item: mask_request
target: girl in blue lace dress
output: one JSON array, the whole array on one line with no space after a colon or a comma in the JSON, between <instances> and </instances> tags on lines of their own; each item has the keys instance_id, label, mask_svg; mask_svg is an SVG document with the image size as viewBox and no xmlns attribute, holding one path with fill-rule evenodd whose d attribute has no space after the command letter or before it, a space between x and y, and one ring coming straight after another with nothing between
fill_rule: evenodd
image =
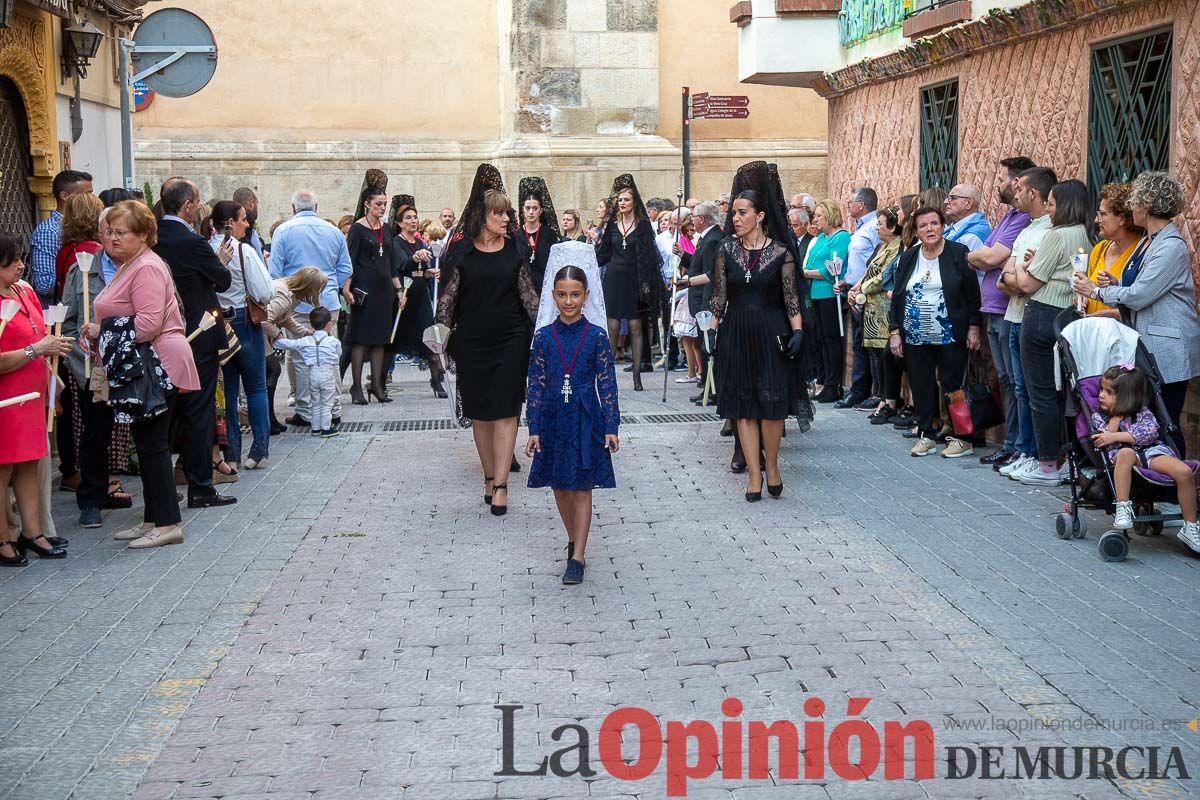
<instances>
[{"instance_id":1,"label":"girl in blue lace dress","mask_svg":"<svg viewBox=\"0 0 1200 800\"><path fill-rule=\"evenodd\" d=\"M533 458L528 484L532 488L548 486L554 490L555 500L568 537L567 564L562 583L570 585L581 583L585 564L584 557L592 514L592 489L616 487L611 455L619 449L619 413L615 372L608 338L604 330L583 316L583 309L588 297L587 275L577 266L565 266L555 273L552 293L559 317L535 333L529 365L526 414L530 431L525 453Z\"/></svg>"}]
</instances>

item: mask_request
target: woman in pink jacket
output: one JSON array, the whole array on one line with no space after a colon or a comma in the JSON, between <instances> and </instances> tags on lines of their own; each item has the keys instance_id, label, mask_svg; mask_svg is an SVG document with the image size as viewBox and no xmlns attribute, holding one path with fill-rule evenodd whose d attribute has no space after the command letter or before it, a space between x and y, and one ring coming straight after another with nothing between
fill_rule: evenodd
<instances>
[{"instance_id":1,"label":"woman in pink jacket","mask_svg":"<svg viewBox=\"0 0 1200 800\"><path fill-rule=\"evenodd\" d=\"M144 524L116 534L117 539L130 541L129 548L139 549L183 542L183 530L173 477L168 435L174 403L178 394L199 389L199 380L191 350L186 340L183 318L169 267L151 249L157 241L157 222L144 202L126 201L115 205L106 215L109 231L108 252L119 265L118 271L94 303L94 321L82 327L83 336L94 342L99 335L99 324L110 317L133 317L137 343L150 342L175 389L168 394L168 411L157 416L136 420L131 428L138 454L145 501Z\"/></svg>"}]
</instances>

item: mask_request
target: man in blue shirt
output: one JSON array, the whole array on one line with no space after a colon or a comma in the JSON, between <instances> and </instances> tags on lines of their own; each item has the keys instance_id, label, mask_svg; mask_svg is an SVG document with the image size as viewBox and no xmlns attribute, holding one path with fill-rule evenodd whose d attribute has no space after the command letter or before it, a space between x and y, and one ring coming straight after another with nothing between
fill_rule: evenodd
<instances>
[{"instance_id":1,"label":"man in blue shirt","mask_svg":"<svg viewBox=\"0 0 1200 800\"><path fill-rule=\"evenodd\" d=\"M848 209L853 222L844 280L846 286L857 287L864 277L868 263L879 243L877 224L877 193L872 188L863 187L854 191L848 203ZM854 357L850 388L845 396L834 404L835 408L857 407L872 410L878 405L879 398L872 396L872 378L869 359L863 344L862 311L856 306L851 309L851 332Z\"/></svg>"},{"instance_id":2,"label":"man in blue shirt","mask_svg":"<svg viewBox=\"0 0 1200 800\"><path fill-rule=\"evenodd\" d=\"M80 192L93 192L92 175L82 171L65 170L58 173L53 180L52 189L56 202L56 210L36 227L30 236L30 268L33 286L43 306L47 307L55 302L56 276L56 258L61 246L62 224L62 215L68 195Z\"/></svg>"},{"instance_id":3,"label":"man in blue shirt","mask_svg":"<svg viewBox=\"0 0 1200 800\"><path fill-rule=\"evenodd\" d=\"M317 215L317 198L311 190L299 190L292 196L293 217L278 227L272 240L270 271L273 278L286 278L306 266L319 268L328 278L321 296L321 306L330 312L335 331L340 310L339 289L351 278L352 268L345 238L340 231ZM302 379L291 362L295 356L289 351L289 376L292 380L296 413L286 421L290 424L308 426L311 419L307 381ZM305 315L313 308L305 302L296 307L296 314ZM333 417L340 420L340 401L335 400Z\"/></svg>"}]
</instances>

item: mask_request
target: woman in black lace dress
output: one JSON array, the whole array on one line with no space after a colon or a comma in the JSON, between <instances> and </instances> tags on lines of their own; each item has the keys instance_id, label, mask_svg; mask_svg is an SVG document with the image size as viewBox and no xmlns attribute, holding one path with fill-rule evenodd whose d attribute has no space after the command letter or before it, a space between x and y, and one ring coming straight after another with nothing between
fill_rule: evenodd
<instances>
[{"instance_id":1,"label":"woman in black lace dress","mask_svg":"<svg viewBox=\"0 0 1200 800\"><path fill-rule=\"evenodd\" d=\"M715 370L719 417L736 420L740 442L747 459L749 479L745 498L752 502L760 500L765 470L768 493L773 497L781 496L783 487L778 465L778 453L786 417L796 414L804 398L798 358L801 352L803 324L797 261L781 201L770 202L769 197L782 195L771 183L779 180L765 162L754 162L739 169L739 183L760 186L735 193L726 230L734 233L720 244L714 267L712 312L719 322ZM759 463L760 431L765 464Z\"/></svg>"},{"instance_id":2,"label":"woman in black lace dress","mask_svg":"<svg viewBox=\"0 0 1200 800\"><path fill-rule=\"evenodd\" d=\"M643 389L639 372L649 371L649 364L642 364L645 327L657 315L663 290L660 256L655 243L655 233L632 176L624 173L613 182L612 212L602 230L597 245L597 258L603 270L603 291L608 317L608 335L614 349L619 338L621 320L627 320L633 363L633 387L636 392Z\"/></svg>"},{"instance_id":3,"label":"woman in black lace dress","mask_svg":"<svg viewBox=\"0 0 1200 800\"><path fill-rule=\"evenodd\" d=\"M450 355L455 359L464 415L472 420L472 430L485 481L484 498L495 516L508 512L507 478L510 471L525 386L533 328L539 300L531 281L527 262L516 245L517 228L512 205L505 194L498 170L486 163L478 168L473 189L445 258L446 272L450 274L438 306L438 321L453 329L448 343Z\"/></svg>"},{"instance_id":4,"label":"woman in black lace dress","mask_svg":"<svg viewBox=\"0 0 1200 800\"><path fill-rule=\"evenodd\" d=\"M412 195L400 194L392 198L393 253L397 272L407 285L405 292L406 303L398 322L396 334L391 348L393 352L416 357L426 361L431 376L429 385L437 398L447 398L442 382L443 374L440 360L430 352L423 341L424 332L434 321L434 312L432 304L434 278L437 273L433 253L428 243L418 235L418 213Z\"/></svg>"}]
</instances>

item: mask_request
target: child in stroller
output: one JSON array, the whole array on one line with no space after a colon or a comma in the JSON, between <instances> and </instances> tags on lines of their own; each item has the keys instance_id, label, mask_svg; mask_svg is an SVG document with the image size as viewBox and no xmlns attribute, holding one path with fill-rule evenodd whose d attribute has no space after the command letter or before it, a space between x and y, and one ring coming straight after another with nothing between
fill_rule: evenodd
<instances>
[{"instance_id":1,"label":"child in stroller","mask_svg":"<svg viewBox=\"0 0 1200 800\"><path fill-rule=\"evenodd\" d=\"M1127 556L1130 542L1125 522L1137 534L1160 534L1166 521L1196 522L1196 476L1200 463L1176 457L1182 451L1178 430L1167 410L1159 390L1163 382L1157 364L1136 330L1112 318L1094 317L1080 318L1072 307L1059 314L1056 324L1062 383L1065 389L1064 442L1070 472L1071 502L1054 523L1059 538L1084 538L1088 522L1079 510L1085 503L1114 513L1119 524L1099 537L1099 553L1108 561L1121 561ZM1122 399L1121 377L1108 385L1115 393L1105 412L1100 399L1104 378L1115 366L1122 375L1135 367L1141 380L1141 399ZM1148 452L1144 463L1135 451L1120 457L1123 463L1119 468L1113 463L1124 443L1145 449L1160 443L1164 449ZM1179 531L1178 538L1195 552L1200 552L1200 539L1194 524ZM1180 496L1180 514L1160 513L1155 504L1175 501ZM1150 457L1172 467L1173 472L1161 472L1149 466ZM1115 429L1108 429L1114 416L1117 420Z\"/></svg>"},{"instance_id":2,"label":"child in stroller","mask_svg":"<svg viewBox=\"0 0 1200 800\"><path fill-rule=\"evenodd\" d=\"M1177 457L1172 449L1162 441L1158 422L1148 405L1150 386L1146 376L1132 364L1124 364L1107 369L1101 379L1097 410L1090 416L1097 432L1092 435L1093 446L1104 450L1111 464L1115 495L1114 530L1130 530L1134 523L1133 503L1130 499L1134 467L1139 466L1167 476L1175 483L1184 524L1177 536L1193 551L1200 553L1200 524L1197 520L1197 500L1195 478L1191 467Z\"/></svg>"}]
</instances>

